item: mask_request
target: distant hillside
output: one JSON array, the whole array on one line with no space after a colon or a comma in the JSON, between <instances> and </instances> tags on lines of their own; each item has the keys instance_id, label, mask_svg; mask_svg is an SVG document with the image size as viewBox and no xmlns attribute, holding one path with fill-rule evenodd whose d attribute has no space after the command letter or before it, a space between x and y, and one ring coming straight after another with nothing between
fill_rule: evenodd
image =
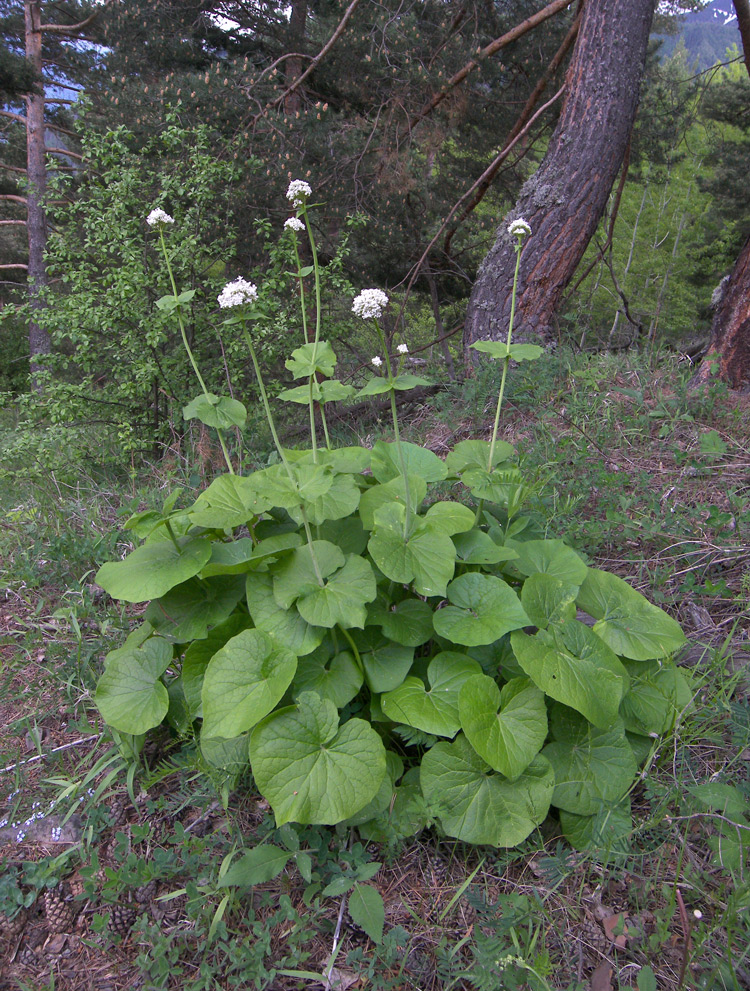
<instances>
[{"instance_id":1,"label":"distant hillside","mask_svg":"<svg viewBox=\"0 0 750 991\"><path fill-rule=\"evenodd\" d=\"M731 0L713 0L700 9L674 19L680 23L676 35L658 35L663 42L662 53L664 57L670 56L681 39L690 57L696 61L698 69L705 69L723 60L728 47L736 43L741 48L741 43L736 16Z\"/></svg>"}]
</instances>

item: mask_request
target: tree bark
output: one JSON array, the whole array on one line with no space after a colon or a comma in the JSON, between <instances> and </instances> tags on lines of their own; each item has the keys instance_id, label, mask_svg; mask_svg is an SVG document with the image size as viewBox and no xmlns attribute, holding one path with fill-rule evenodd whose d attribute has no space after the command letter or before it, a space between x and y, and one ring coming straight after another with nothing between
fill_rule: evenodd
<instances>
[{"instance_id":1,"label":"tree bark","mask_svg":"<svg viewBox=\"0 0 750 991\"><path fill-rule=\"evenodd\" d=\"M480 267L469 303L465 326L465 347L479 339L504 339L508 328L515 261L515 244L506 231L508 221L522 216L533 229L522 250L516 313L517 339L552 339L554 316L564 293L604 212L615 179L622 164L635 117L653 13L653 0L587 0L572 61L567 74L565 103L545 158L535 175L524 186L515 207L498 231L497 240Z\"/></svg>"},{"instance_id":2,"label":"tree bark","mask_svg":"<svg viewBox=\"0 0 750 991\"><path fill-rule=\"evenodd\" d=\"M38 324L37 315L46 305L43 294L48 281L44 257L47 243L47 226L44 202L46 190L45 143L45 125L44 120L45 100L44 89L41 85L38 93L32 92L26 96L27 173L28 181L27 204L28 264L28 288L30 305L29 338L31 384L34 391L41 392L39 357L50 353L50 335ZM42 53L41 0L25 0L25 35L26 57L37 79L42 79Z\"/></svg>"}]
</instances>

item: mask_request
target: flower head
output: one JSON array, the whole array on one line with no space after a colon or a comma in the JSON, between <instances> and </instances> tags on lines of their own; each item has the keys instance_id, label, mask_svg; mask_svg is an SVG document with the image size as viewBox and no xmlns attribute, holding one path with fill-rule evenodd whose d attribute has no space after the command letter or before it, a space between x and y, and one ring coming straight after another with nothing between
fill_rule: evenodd
<instances>
[{"instance_id":1,"label":"flower head","mask_svg":"<svg viewBox=\"0 0 750 991\"><path fill-rule=\"evenodd\" d=\"M305 225L299 218L295 217L290 217L285 221L284 226L286 229L290 229L294 231L300 231L304 230Z\"/></svg>"},{"instance_id":2,"label":"flower head","mask_svg":"<svg viewBox=\"0 0 750 991\"><path fill-rule=\"evenodd\" d=\"M517 237L521 238L531 234L531 227L524 219L519 218L511 222L507 230L511 237Z\"/></svg>"},{"instance_id":3,"label":"flower head","mask_svg":"<svg viewBox=\"0 0 750 991\"><path fill-rule=\"evenodd\" d=\"M397 350L400 354L407 354L409 350L407 345L402 343L398 345Z\"/></svg>"},{"instance_id":4,"label":"flower head","mask_svg":"<svg viewBox=\"0 0 750 991\"><path fill-rule=\"evenodd\" d=\"M174 224L174 219L159 207L151 211L147 217L146 221L149 226L153 227L162 224Z\"/></svg>"},{"instance_id":5,"label":"flower head","mask_svg":"<svg viewBox=\"0 0 750 991\"><path fill-rule=\"evenodd\" d=\"M218 303L221 308L228 308L250 303L256 300L258 296L257 288L253 283L249 282L241 277L239 277L226 285L218 296Z\"/></svg>"},{"instance_id":6,"label":"flower head","mask_svg":"<svg viewBox=\"0 0 750 991\"><path fill-rule=\"evenodd\" d=\"M374 356L371 360L373 365L376 367L380 367L383 363L383 359L382 358L378 356Z\"/></svg>"},{"instance_id":7,"label":"flower head","mask_svg":"<svg viewBox=\"0 0 750 991\"><path fill-rule=\"evenodd\" d=\"M293 205L296 208L302 207L312 192L310 185L307 182L300 180L291 181L287 190L286 197Z\"/></svg>"},{"instance_id":8,"label":"flower head","mask_svg":"<svg viewBox=\"0 0 750 991\"><path fill-rule=\"evenodd\" d=\"M361 291L353 301L352 311L363 319L378 318L382 315L383 309L388 305L388 297L385 293L378 289L366 289Z\"/></svg>"},{"instance_id":9,"label":"flower head","mask_svg":"<svg viewBox=\"0 0 750 991\"><path fill-rule=\"evenodd\" d=\"M703 917L703 913L698 909L694 909L693 911L693 915L696 920L701 920Z\"/></svg>"}]
</instances>

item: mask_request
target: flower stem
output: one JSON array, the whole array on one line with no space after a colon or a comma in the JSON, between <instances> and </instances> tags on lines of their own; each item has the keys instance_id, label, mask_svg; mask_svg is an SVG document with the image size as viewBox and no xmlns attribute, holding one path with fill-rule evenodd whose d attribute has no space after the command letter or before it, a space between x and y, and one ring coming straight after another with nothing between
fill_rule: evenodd
<instances>
[{"instance_id":1,"label":"flower stem","mask_svg":"<svg viewBox=\"0 0 750 991\"><path fill-rule=\"evenodd\" d=\"M488 472L492 473L494 452L499 424L500 413L504 394L506 379L511 355L507 353L504 359L499 393L488 460ZM511 301L511 311L506 346L509 352L511 345L516 303L517 285L519 271L522 242L518 237L516 244L516 260Z\"/></svg>"},{"instance_id":2,"label":"flower stem","mask_svg":"<svg viewBox=\"0 0 750 991\"><path fill-rule=\"evenodd\" d=\"M252 361L267 420L277 452L286 470L291 484L296 488L297 482L282 447L277 433L263 379L252 342L243 317L241 327ZM314 569L318 583L322 587L324 583L315 553L312 534L304 505L300 502L300 508L303 519L303 523Z\"/></svg>"},{"instance_id":3,"label":"flower stem","mask_svg":"<svg viewBox=\"0 0 750 991\"><path fill-rule=\"evenodd\" d=\"M182 317L181 304L178 304L176 308L177 317L183 343L196 376L207 400L209 393L189 345ZM168 273L173 292L174 298L177 299L179 295L164 238L163 230L160 226L159 234L162 250L164 255ZM230 474L235 474L220 428L216 427L217 432L222 452Z\"/></svg>"},{"instance_id":4,"label":"flower stem","mask_svg":"<svg viewBox=\"0 0 750 991\"><path fill-rule=\"evenodd\" d=\"M392 385L393 379L392 368L389 354L384 335L377 321L373 320L381 342L384 354L388 379L391 384L389 393L394 430L395 443L397 448L401 470L405 488L405 503L404 540L408 537L410 524L411 504L409 483L403 450L400 437L396 402L395 397L395 390Z\"/></svg>"}]
</instances>

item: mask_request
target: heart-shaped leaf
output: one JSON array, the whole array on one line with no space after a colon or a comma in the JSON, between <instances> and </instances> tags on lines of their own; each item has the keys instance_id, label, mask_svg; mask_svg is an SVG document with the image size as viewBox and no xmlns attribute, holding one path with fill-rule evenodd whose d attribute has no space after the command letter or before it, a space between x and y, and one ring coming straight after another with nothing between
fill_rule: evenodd
<instances>
[{"instance_id":1,"label":"heart-shaped leaf","mask_svg":"<svg viewBox=\"0 0 750 991\"><path fill-rule=\"evenodd\" d=\"M275 569L273 586L275 598L281 607L287 609L299 598L320 588L318 576L324 580L344 565L345 557L339 548L332 542L317 540L294 549Z\"/></svg>"},{"instance_id":2,"label":"heart-shaped leaf","mask_svg":"<svg viewBox=\"0 0 750 991\"><path fill-rule=\"evenodd\" d=\"M404 535L406 511L402 505L393 503L379 508L374 515L374 530L368 544L368 549L375 563L384 574L393 581L405 584L413 581L416 592L424 596L445 595L447 583L454 573L455 548L449 536L442 532L432 530L426 518L412 519L411 532Z\"/></svg>"},{"instance_id":3,"label":"heart-shaped leaf","mask_svg":"<svg viewBox=\"0 0 750 991\"><path fill-rule=\"evenodd\" d=\"M486 470L490 467L489 462L491 444L487 441L471 439L459 442L446 457L445 462L447 468L453 473L459 473L469 468L477 468ZM511 457L515 452L514 448L505 441L496 441L492 454L492 468Z\"/></svg>"},{"instance_id":4,"label":"heart-shaped leaf","mask_svg":"<svg viewBox=\"0 0 750 991\"><path fill-rule=\"evenodd\" d=\"M595 815L583 816L560 809L560 823L564 836L573 847L578 850L606 851L608 853L628 853L630 849L630 840L633 829L630 798L626 796L623 800L614 806L601 808Z\"/></svg>"},{"instance_id":5,"label":"heart-shaped leaf","mask_svg":"<svg viewBox=\"0 0 750 991\"><path fill-rule=\"evenodd\" d=\"M597 620L593 630L617 654L639 661L665 657L682 647L685 642L685 636L677 622L660 609L649 602L639 593L618 576L590 568L580 590L577 601L580 608Z\"/></svg>"},{"instance_id":6,"label":"heart-shaped leaf","mask_svg":"<svg viewBox=\"0 0 750 991\"><path fill-rule=\"evenodd\" d=\"M491 358L502 359L508 358L517 362L539 359L545 350L538 345L518 343L518 344L495 341L479 341L469 346L480 352L488 354Z\"/></svg>"},{"instance_id":7,"label":"heart-shaped leaf","mask_svg":"<svg viewBox=\"0 0 750 991\"><path fill-rule=\"evenodd\" d=\"M324 699L328 699L333 702L337 709L341 709L356 696L363 683L364 677L352 654L347 651L341 651L332 657L327 645L323 645L317 650L298 660L297 670L293 683L294 694L298 695L305 691L314 692Z\"/></svg>"},{"instance_id":8,"label":"heart-shaped leaf","mask_svg":"<svg viewBox=\"0 0 750 991\"><path fill-rule=\"evenodd\" d=\"M459 691L467 679L482 673L478 663L465 655L455 652L442 652L434 657L428 666L427 673L430 689L426 690L424 682L420 678L408 677L398 688L381 696L381 704L384 715L396 722L403 723L434 735L452 737L457 733L461 725L459 717Z\"/></svg>"},{"instance_id":9,"label":"heart-shaped leaf","mask_svg":"<svg viewBox=\"0 0 750 991\"><path fill-rule=\"evenodd\" d=\"M226 643L212 658L205 672L202 690L203 718L202 734L208 737L218 736L226 738L235 737L256 725L277 704L292 681L298 661L290 651L258 629L242 631Z\"/></svg>"},{"instance_id":10,"label":"heart-shaped leaf","mask_svg":"<svg viewBox=\"0 0 750 991\"><path fill-rule=\"evenodd\" d=\"M627 730L640 735L662 734L670 730L681 713L690 704L692 693L682 674L673 663L645 662L630 662L626 666L630 676L630 688L622 700L620 714Z\"/></svg>"},{"instance_id":11,"label":"heart-shaped leaf","mask_svg":"<svg viewBox=\"0 0 750 991\"><path fill-rule=\"evenodd\" d=\"M192 507L188 510L190 519L193 525L214 529L228 529L244 525L274 506L271 500L260 497L254 485L253 478L226 474L218 477L199 495Z\"/></svg>"},{"instance_id":12,"label":"heart-shaped leaf","mask_svg":"<svg viewBox=\"0 0 750 991\"><path fill-rule=\"evenodd\" d=\"M513 540L508 543L516 550L518 557L513 566L522 574L528 576L541 573L550 575L565 583L580 586L587 576L588 568L576 552L561 540L537 540L519 541Z\"/></svg>"},{"instance_id":13,"label":"heart-shaped leaf","mask_svg":"<svg viewBox=\"0 0 750 991\"><path fill-rule=\"evenodd\" d=\"M359 514L365 529L372 530L374 526L374 514L379 508L394 503L405 506L405 487L403 478L400 476L387 483L374 486L363 493L359 505ZM409 485L410 501L412 512L416 513L424 498L427 490L427 485L425 481L417 476L411 475L409 479Z\"/></svg>"},{"instance_id":14,"label":"heart-shaped leaf","mask_svg":"<svg viewBox=\"0 0 750 991\"><path fill-rule=\"evenodd\" d=\"M185 643L206 637L209 628L223 622L232 612L237 603L243 596L246 582L242 576L222 576L203 581L192 579L170 590L163 596L152 601L146 610L144 617L160 635L181 643Z\"/></svg>"},{"instance_id":15,"label":"heart-shaped leaf","mask_svg":"<svg viewBox=\"0 0 750 991\"><path fill-rule=\"evenodd\" d=\"M167 689L160 679L172 660L173 646L162 638L152 637L144 642L140 647L120 649L110 655L107 665L97 685L95 701L106 722L120 732L135 735L140 735L160 724L168 710L169 700Z\"/></svg>"},{"instance_id":16,"label":"heart-shaped leaf","mask_svg":"<svg viewBox=\"0 0 750 991\"><path fill-rule=\"evenodd\" d=\"M514 560L517 556L516 551L509 547L498 544L486 532L475 529L468 532L456 534L453 538L458 560L466 564L493 564L501 562Z\"/></svg>"},{"instance_id":17,"label":"heart-shaped leaf","mask_svg":"<svg viewBox=\"0 0 750 991\"><path fill-rule=\"evenodd\" d=\"M499 578L472 572L463 575L451 582L447 589L447 596L452 604L434 613L433 624L438 635L458 644L473 646L492 643L510 631L530 625L530 621L513 589Z\"/></svg>"},{"instance_id":18,"label":"heart-shaped leaf","mask_svg":"<svg viewBox=\"0 0 750 991\"><path fill-rule=\"evenodd\" d=\"M414 649L389 643L382 639L378 644L372 646L368 649L360 649L360 654L365 671L365 675L367 683L372 692L381 693L393 690L402 684L412 666L414 657Z\"/></svg>"},{"instance_id":19,"label":"heart-shaped leaf","mask_svg":"<svg viewBox=\"0 0 750 991\"><path fill-rule=\"evenodd\" d=\"M251 764L256 785L272 806L278 826L290 821L306 824L334 824L353 815L375 796L386 772L386 755L380 736L363 719L350 719L339 728L338 714L333 703L312 693L301 693L296 705L271 714L253 730L250 743Z\"/></svg>"},{"instance_id":20,"label":"heart-shaped leaf","mask_svg":"<svg viewBox=\"0 0 750 991\"><path fill-rule=\"evenodd\" d=\"M210 631L205 639L195 640L189 646L185 652L182 665L182 684L190 719L192 720L202 715L202 702L201 693L205 671L212 656L236 635L252 626L251 618L243 612L233 615Z\"/></svg>"},{"instance_id":21,"label":"heart-shaped leaf","mask_svg":"<svg viewBox=\"0 0 750 991\"><path fill-rule=\"evenodd\" d=\"M325 634L325 630L311 626L294 610L279 605L274 596L271 574L255 573L248 576L246 584L246 594L249 612L257 628L269 634L279 643L284 645L298 657L311 653L321 642Z\"/></svg>"},{"instance_id":22,"label":"heart-shaped leaf","mask_svg":"<svg viewBox=\"0 0 750 991\"><path fill-rule=\"evenodd\" d=\"M556 628L551 631L541 631L533 637L521 632L514 632L510 638L513 651L523 670L539 688L552 698L582 713L591 723L603 730L612 726L617 718L620 703L627 686L627 675L617 658L608 651L590 651L587 656L577 656L571 648L580 647L579 640L567 640Z\"/></svg>"},{"instance_id":23,"label":"heart-shaped leaf","mask_svg":"<svg viewBox=\"0 0 750 991\"><path fill-rule=\"evenodd\" d=\"M377 593L375 576L369 561L351 554L342 568L324 580L324 584L305 591L297 598L296 606L303 619L315 626L331 628L337 625L344 629L353 627L364 628L366 620L366 604L374 600Z\"/></svg>"},{"instance_id":24,"label":"heart-shaped leaf","mask_svg":"<svg viewBox=\"0 0 750 991\"><path fill-rule=\"evenodd\" d=\"M564 623L575 619L577 611L575 601L579 586L562 581L554 576L546 573L534 573L527 578L522 588L521 601L533 624L541 629L546 629L548 625Z\"/></svg>"},{"instance_id":25,"label":"heart-shaped leaf","mask_svg":"<svg viewBox=\"0 0 750 991\"><path fill-rule=\"evenodd\" d=\"M490 767L480 758L462 733L451 743L439 742L423 756L420 774L421 787L427 801L439 808L441 825L446 834L470 843L489 844L499 847L512 847L522 842L547 815L554 787L554 774L549 764L541 755L536 757L521 776L512 782L499 774L492 773Z\"/></svg>"},{"instance_id":26,"label":"heart-shaped leaf","mask_svg":"<svg viewBox=\"0 0 750 991\"><path fill-rule=\"evenodd\" d=\"M429 483L443 480L448 473L443 461L430 450L408 442L401 441L400 446L408 476L414 475ZM396 443L377 441L372 450L371 459L372 472L379 483L386 483L402 474L399 447Z\"/></svg>"},{"instance_id":27,"label":"heart-shaped leaf","mask_svg":"<svg viewBox=\"0 0 750 991\"><path fill-rule=\"evenodd\" d=\"M292 374L295 379L308 378L318 373L326 377L332 376L336 362L336 356L330 344L324 341L309 342L294 350L290 359L285 362L285 366Z\"/></svg>"},{"instance_id":28,"label":"heart-shaped leaf","mask_svg":"<svg viewBox=\"0 0 750 991\"><path fill-rule=\"evenodd\" d=\"M433 635L432 610L428 603L416 598L410 598L402 601L392 608L387 610L375 620L381 625L385 636L396 643L409 647L417 647L427 642Z\"/></svg>"},{"instance_id":29,"label":"heart-shaped leaf","mask_svg":"<svg viewBox=\"0 0 750 991\"><path fill-rule=\"evenodd\" d=\"M334 477L330 486L324 494L313 499L305 499L304 506L308 522L314 525L320 525L329 520L338 520L349 516L356 511L360 500L361 492L352 475L348 474L342 474ZM304 515L300 506L289 508L289 513L298 524L302 526Z\"/></svg>"},{"instance_id":30,"label":"heart-shaped leaf","mask_svg":"<svg viewBox=\"0 0 750 991\"><path fill-rule=\"evenodd\" d=\"M185 420L197 419L209 426L220 429L228 429L234 426L241 427L245 425L247 414L246 408L241 402L225 396L220 397L210 393L198 396L183 408L183 416Z\"/></svg>"},{"instance_id":31,"label":"heart-shaped leaf","mask_svg":"<svg viewBox=\"0 0 750 991\"><path fill-rule=\"evenodd\" d=\"M500 692L494 679L480 674L466 680L461 688L458 700L461 727L473 748L491 767L511 779L517 778L528 766L541 749L547 735L547 719L544 694L526 678L511 679Z\"/></svg>"},{"instance_id":32,"label":"heart-shaped leaf","mask_svg":"<svg viewBox=\"0 0 750 991\"><path fill-rule=\"evenodd\" d=\"M561 809L581 815L594 815L604 807L618 803L633 782L637 768L633 752L625 737L622 722L608 730L596 729L579 714L567 709L562 720L553 721L555 740L543 749L542 754L554 768L555 776L553 804Z\"/></svg>"},{"instance_id":33,"label":"heart-shaped leaf","mask_svg":"<svg viewBox=\"0 0 750 991\"><path fill-rule=\"evenodd\" d=\"M211 542L206 538L184 537L174 543L170 540L163 540L139 546L122 561L105 563L98 571L95 580L112 598L135 602L140 602L158 598L174 587L198 574L211 557Z\"/></svg>"}]
</instances>

